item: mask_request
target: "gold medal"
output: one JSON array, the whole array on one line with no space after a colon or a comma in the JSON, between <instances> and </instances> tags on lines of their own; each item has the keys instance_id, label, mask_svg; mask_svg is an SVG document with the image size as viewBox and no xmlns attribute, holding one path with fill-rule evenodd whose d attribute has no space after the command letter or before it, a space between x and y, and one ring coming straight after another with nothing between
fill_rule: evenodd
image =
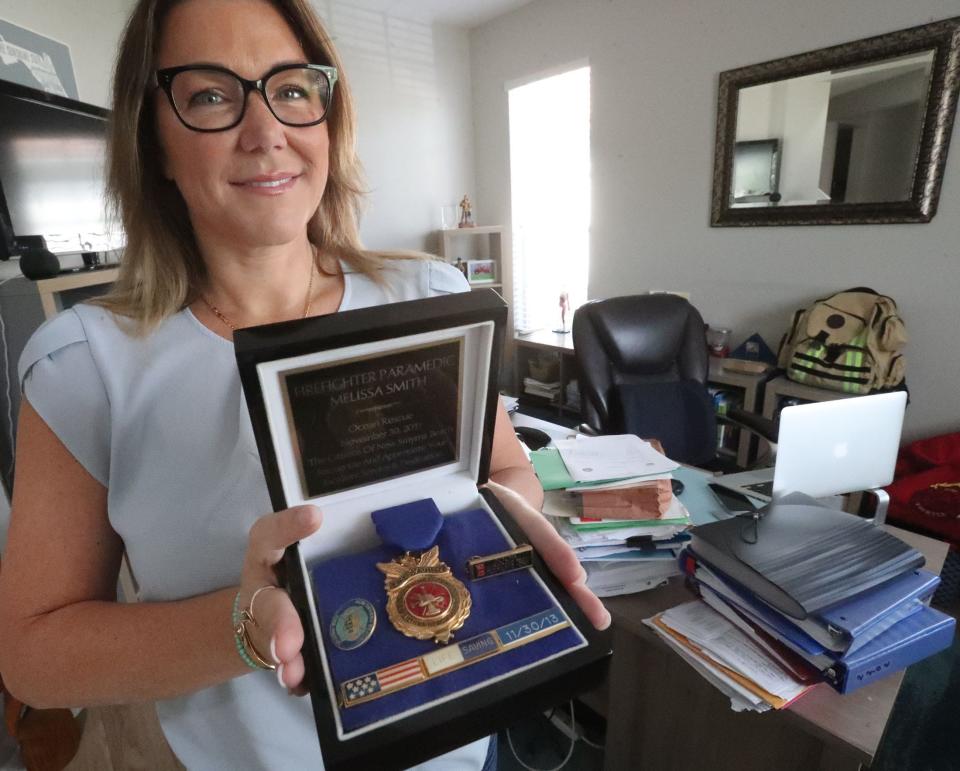
<instances>
[{"instance_id":1,"label":"gold medal","mask_svg":"<svg viewBox=\"0 0 960 771\"><path fill-rule=\"evenodd\" d=\"M404 635L418 639L433 639L438 643L448 643L454 631L462 627L470 613L472 602L470 595L463 583L453 576L450 568L439 559L439 548L435 546L417 557L409 553L389 563L377 563L378 569L386 575L385 586L387 593L387 615L394 627Z\"/></svg>"}]
</instances>

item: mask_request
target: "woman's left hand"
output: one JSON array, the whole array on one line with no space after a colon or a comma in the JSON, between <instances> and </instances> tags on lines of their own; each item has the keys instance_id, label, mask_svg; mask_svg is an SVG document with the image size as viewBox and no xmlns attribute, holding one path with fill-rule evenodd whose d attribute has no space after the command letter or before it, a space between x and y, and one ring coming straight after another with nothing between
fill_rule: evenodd
<instances>
[{"instance_id":1,"label":"woman's left hand","mask_svg":"<svg viewBox=\"0 0 960 771\"><path fill-rule=\"evenodd\" d=\"M542 514L534 508L518 493L490 480L485 487L491 490L526 534L531 544L584 613L593 626L599 630L607 629L611 622L611 616L598 597L585 585L586 573L571 548Z\"/></svg>"}]
</instances>

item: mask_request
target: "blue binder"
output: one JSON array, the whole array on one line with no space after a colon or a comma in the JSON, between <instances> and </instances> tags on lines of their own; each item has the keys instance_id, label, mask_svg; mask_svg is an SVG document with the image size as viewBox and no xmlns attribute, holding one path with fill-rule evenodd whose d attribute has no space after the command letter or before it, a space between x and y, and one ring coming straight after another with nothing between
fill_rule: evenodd
<instances>
[{"instance_id":1,"label":"blue binder","mask_svg":"<svg viewBox=\"0 0 960 771\"><path fill-rule=\"evenodd\" d=\"M838 642L839 646L828 645L832 649L849 653L865 644L882 630L878 629L900 606L915 607L914 601L923 600L931 596L941 581L937 575L926 570L916 569L851 599L827 608L814 616L811 620L821 626Z\"/></svg>"},{"instance_id":2,"label":"blue binder","mask_svg":"<svg viewBox=\"0 0 960 771\"><path fill-rule=\"evenodd\" d=\"M941 580L938 575L922 569L912 570L885 583L801 620L788 618L744 587L703 560L688 547L687 551L698 565L707 568L723 585L714 589L724 595L732 591L758 615L765 616L767 611L775 613L778 626L790 625L825 648L839 655L855 651L891 626L919 609L920 601L931 597Z\"/></svg>"},{"instance_id":3,"label":"blue binder","mask_svg":"<svg viewBox=\"0 0 960 771\"><path fill-rule=\"evenodd\" d=\"M855 652L837 659L832 671L826 673L832 686L841 693L849 693L876 680L903 669L950 646L955 632L956 620L952 617L923 605L920 610L894 626Z\"/></svg>"},{"instance_id":4,"label":"blue binder","mask_svg":"<svg viewBox=\"0 0 960 771\"><path fill-rule=\"evenodd\" d=\"M826 648L790 621L782 614L751 596L748 591L712 569L705 570L706 566L699 563L693 576L694 582L701 582L710 587L723 600L748 616L755 621L763 628L820 668L822 663L816 658L827 653Z\"/></svg>"},{"instance_id":5,"label":"blue binder","mask_svg":"<svg viewBox=\"0 0 960 771\"><path fill-rule=\"evenodd\" d=\"M724 601L739 609L818 669L826 682L841 693L849 693L951 646L956 624L955 618L923 605L915 598L893 613L900 617L897 622L862 646L843 655L830 651L777 611L754 598L743 588L732 584L725 576L713 575L721 581L709 580L704 583L714 588ZM693 580L701 580L704 576L702 564L698 566ZM906 611L911 602L915 605Z\"/></svg>"}]
</instances>

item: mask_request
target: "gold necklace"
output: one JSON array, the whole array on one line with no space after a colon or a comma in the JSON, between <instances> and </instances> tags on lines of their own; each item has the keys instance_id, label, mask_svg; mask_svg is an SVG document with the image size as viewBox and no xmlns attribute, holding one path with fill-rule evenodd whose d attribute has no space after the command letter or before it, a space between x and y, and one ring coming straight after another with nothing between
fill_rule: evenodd
<instances>
[{"instance_id":1,"label":"gold necklace","mask_svg":"<svg viewBox=\"0 0 960 771\"><path fill-rule=\"evenodd\" d=\"M216 306L207 299L205 295L201 294L200 298L212 313L224 324L229 327L232 331L236 331L239 327ZM312 302L312 287L315 270L315 265L313 257L310 264L310 272L302 319L308 317Z\"/></svg>"}]
</instances>

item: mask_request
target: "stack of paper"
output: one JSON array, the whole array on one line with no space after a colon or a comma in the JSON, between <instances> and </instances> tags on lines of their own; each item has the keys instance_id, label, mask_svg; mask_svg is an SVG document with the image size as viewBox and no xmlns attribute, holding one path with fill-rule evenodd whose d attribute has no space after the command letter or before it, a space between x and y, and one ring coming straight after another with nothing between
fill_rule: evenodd
<instances>
[{"instance_id":1,"label":"stack of paper","mask_svg":"<svg viewBox=\"0 0 960 771\"><path fill-rule=\"evenodd\" d=\"M683 533L691 524L689 513L671 492L671 471L679 466L647 443L634 436L602 436L557 441L556 448L547 448L531 453L531 460L545 490L556 491L546 499L544 510L560 534L575 550L587 573L587 585L600 596L626 594L658 586L671 576L679 574L676 558L686 539Z\"/></svg>"},{"instance_id":2,"label":"stack of paper","mask_svg":"<svg viewBox=\"0 0 960 771\"><path fill-rule=\"evenodd\" d=\"M559 381L551 382L544 382L528 376L523 379L525 393L554 401L558 398L561 390L561 384Z\"/></svg>"},{"instance_id":3,"label":"stack of paper","mask_svg":"<svg viewBox=\"0 0 960 771\"><path fill-rule=\"evenodd\" d=\"M788 670L769 658L764 649L740 629L702 601L697 600L671 609L645 621L663 640L706 678L731 699L731 705L735 711L750 710L762 712L771 708L780 709L796 700L815 684L814 677Z\"/></svg>"}]
</instances>

